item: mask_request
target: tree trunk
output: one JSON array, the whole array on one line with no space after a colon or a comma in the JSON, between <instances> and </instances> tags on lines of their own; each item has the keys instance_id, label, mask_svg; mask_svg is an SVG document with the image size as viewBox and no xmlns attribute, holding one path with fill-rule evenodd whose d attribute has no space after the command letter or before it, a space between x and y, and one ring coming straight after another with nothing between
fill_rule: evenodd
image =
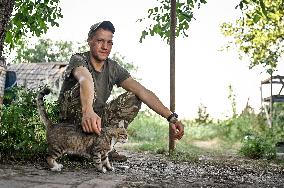
<instances>
[{"instance_id":1,"label":"tree trunk","mask_svg":"<svg viewBox=\"0 0 284 188\"><path fill-rule=\"evenodd\" d=\"M0 0L0 57L2 57L3 52L3 48L6 34L7 24L9 23L15 3L15 0Z\"/></svg>"}]
</instances>

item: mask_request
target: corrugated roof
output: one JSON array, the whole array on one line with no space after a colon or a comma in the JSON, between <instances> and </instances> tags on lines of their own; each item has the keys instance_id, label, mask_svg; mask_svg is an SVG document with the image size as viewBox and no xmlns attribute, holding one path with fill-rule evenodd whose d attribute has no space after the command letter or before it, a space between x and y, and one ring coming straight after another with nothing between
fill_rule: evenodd
<instances>
[{"instance_id":1,"label":"corrugated roof","mask_svg":"<svg viewBox=\"0 0 284 188\"><path fill-rule=\"evenodd\" d=\"M23 86L30 89L37 89L39 86L47 84L51 85L55 85L55 82L58 82L62 75L65 70L68 63L60 62L50 62L48 63L31 63L13 64L7 65L7 70L10 71L15 71L17 76L17 85L19 86Z\"/></svg>"}]
</instances>

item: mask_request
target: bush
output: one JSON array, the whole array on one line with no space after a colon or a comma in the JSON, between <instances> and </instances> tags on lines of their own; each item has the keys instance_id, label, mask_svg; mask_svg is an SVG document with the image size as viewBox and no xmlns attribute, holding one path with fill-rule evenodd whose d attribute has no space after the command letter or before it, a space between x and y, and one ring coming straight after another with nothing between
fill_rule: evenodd
<instances>
[{"instance_id":1,"label":"bush","mask_svg":"<svg viewBox=\"0 0 284 188\"><path fill-rule=\"evenodd\" d=\"M38 153L46 150L45 135L45 128L40 119L37 111L36 100L37 91L28 90L21 88L16 87L11 91L15 93L15 99L6 104L2 106L2 110L0 128L0 152L12 152L21 153L26 155ZM57 107L54 102L50 102L47 106L51 116L54 117L52 114L56 113Z\"/></svg>"},{"instance_id":2,"label":"bush","mask_svg":"<svg viewBox=\"0 0 284 188\"><path fill-rule=\"evenodd\" d=\"M274 143L269 138L263 137L259 135L257 136L251 135L245 137L242 143L242 145L239 152L243 155L250 158L255 159L263 158L268 159L274 159L276 156L276 151L274 145Z\"/></svg>"}]
</instances>

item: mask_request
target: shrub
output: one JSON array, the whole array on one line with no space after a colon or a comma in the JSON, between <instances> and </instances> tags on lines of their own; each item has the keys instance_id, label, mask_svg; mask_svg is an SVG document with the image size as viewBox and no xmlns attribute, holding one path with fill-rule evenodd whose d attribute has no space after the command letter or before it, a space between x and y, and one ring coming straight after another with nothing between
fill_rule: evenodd
<instances>
[{"instance_id":1,"label":"shrub","mask_svg":"<svg viewBox=\"0 0 284 188\"><path fill-rule=\"evenodd\" d=\"M242 145L239 152L243 155L250 158L255 159L263 158L268 159L274 159L276 156L276 151L273 143L271 140L271 139L258 135L259 136L250 135L245 137L242 143Z\"/></svg>"},{"instance_id":2,"label":"shrub","mask_svg":"<svg viewBox=\"0 0 284 188\"><path fill-rule=\"evenodd\" d=\"M45 137L45 128L40 119L37 111L36 100L36 91L31 90L27 90L23 88L16 87L11 91L15 93L15 99L6 104L2 106L2 110L0 128L0 152L15 152L29 155L40 152L46 150ZM54 119L55 115L51 115L56 113L57 107L54 102L50 102L47 106L50 115Z\"/></svg>"}]
</instances>

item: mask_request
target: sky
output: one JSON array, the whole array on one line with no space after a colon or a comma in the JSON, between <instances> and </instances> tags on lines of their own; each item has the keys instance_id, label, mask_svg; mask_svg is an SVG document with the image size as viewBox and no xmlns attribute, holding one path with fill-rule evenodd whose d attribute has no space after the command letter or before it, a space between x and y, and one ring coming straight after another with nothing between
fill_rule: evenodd
<instances>
[{"instance_id":1,"label":"sky","mask_svg":"<svg viewBox=\"0 0 284 188\"><path fill-rule=\"evenodd\" d=\"M263 68L248 69L248 62L239 60L238 55L236 51L221 51L220 49L226 44L226 40L220 31L220 23L233 21L239 17L240 12L234 8L238 4L238 0L217 0L219 1L208 0L207 4L201 6L201 8L194 13L195 20L190 23L190 27L188 31L189 37L185 38L176 38L176 111L182 119L192 119L197 117L198 108L201 104L207 107L207 111L213 119L223 119L232 115L231 101L228 99L229 91L228 86L232 84L233 94L236 96L237 112L240 113L246 105L248 100L251 106L258 110L261 104L260 85L260 81L268 77ZM154 92L168 108L170 105L170 91L169 87L170 79L170 49L166 42L161 40L158 36L148 37L141 43L139 43L139 38L147 23L141 23L136 21L147 16L147 10L154 7L157 3L155 0L124 0L120 1L112 0L97 1L91 0L61 0L61 5L63 18L59 20L60 27L49 29L46 37L55 40L63 40L81 42L86 41L88 31L91 25L103 20L108 20L112 22L116 29L114 36L114 44L112 53L118 52L125 57L127 62L131 62L139 68L136 77L141 78L141 82L145 87ZM264 87L264 93L268 95L269 88Z\"/></svg>"}]
</instances>

